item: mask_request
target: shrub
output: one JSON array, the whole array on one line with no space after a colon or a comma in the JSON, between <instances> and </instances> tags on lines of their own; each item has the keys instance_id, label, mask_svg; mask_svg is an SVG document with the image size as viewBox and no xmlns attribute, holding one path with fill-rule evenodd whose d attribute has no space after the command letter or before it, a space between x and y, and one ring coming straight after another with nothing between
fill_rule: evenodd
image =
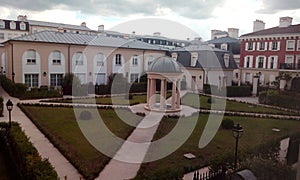
<instances>
[{"instance_id":1,"label":"shrub","mask_svg":"<svg viewBox=\"0 0 300 180\"><path fill-rule=\"evenodd\" d=\"M221 127L224 129L232 129L234 127L234 123L233 120L229 119L224 119L221 124Z\"/></svg>"},{"instance_id":2,"label":"shrub","mask_svg":"<svg viewBox=\"0 0 300 180\"><path fill-rule=\"evenodd\" d=\"M269 91L264 91L260 92L259 97L259 102L265 104L282 107L284 108L300 110L300 98L296 95L292 93L286 93L280 92L277 90L267 90Z\"/></svg>"},{"instance_id":3,"label":"shrub","mask_svg":"<svg viewBox=\"0 0 300 180\"><path fill-rule=\"evenodd\" d=\"M21 129L19 125L13 122L10 130L7 130L6 137L7 142L9 150L12 154L10 154L12 159L16 162L17 167L20 171L24 179L34 179L38 180L45 179L58 179L57 174L47 159L42 159L28 138ZM4 128L8 126L6 124L2 123L0 126Z\"/></svg>"},{"instance_id":4,"label":"shrub","mask_svg":"<svg viewBox=\"0 0 300 180\"><path fill-rule=\"evenodd\" d=\"M208 94L212 94L221 96L234 97L242 97L251 96L251 86L227 86L226 88L224 87L220 89L218 89L218 87L214 85L205 84L203 88L204 93Z\"/></svg>"},{"instance_id":5,"label":"shrub","mask_svg":"<svg viewBox=\"0 0 300 180\"><path fill-rule=\"evenodd\" d=\"M90 120L92 117L92 115L89 111L85 110L80 113L80 117L78 117L82 120Z\"/></svg>"}]
</instances>

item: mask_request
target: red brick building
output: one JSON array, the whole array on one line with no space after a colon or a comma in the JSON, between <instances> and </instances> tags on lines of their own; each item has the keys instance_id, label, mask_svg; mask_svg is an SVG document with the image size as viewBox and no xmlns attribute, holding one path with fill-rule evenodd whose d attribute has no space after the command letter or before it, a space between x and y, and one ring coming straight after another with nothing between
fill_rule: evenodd
<instances>
[{"instance_id":1,"label":"red brick building","mask_svg":"<svg viewBox=\"0 0 300 180\"><path fill-rule=\"evenodd\" d=\"M240 38L241 40L241 55L240 59L241 79L241 83L248 83L252 84L253 78L255 76L259 76L259 81L261 85L268 85L273 86L276 78L279 74L280 71L284 72L293 77L287 83L287 87L288 89L292 87L293 81L295 81L300 73L300 24L292 25L292 17L281 17L279 22L279 26L267 29L264 29L264 22L258 20L254 21L254 32L242 35Z\"/></svg>"}]
</instances>

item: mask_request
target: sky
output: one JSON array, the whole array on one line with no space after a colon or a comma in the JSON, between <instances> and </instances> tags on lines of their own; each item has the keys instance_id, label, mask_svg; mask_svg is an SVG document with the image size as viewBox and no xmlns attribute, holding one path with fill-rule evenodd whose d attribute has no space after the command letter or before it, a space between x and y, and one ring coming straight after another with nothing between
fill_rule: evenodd
<instances>
[{"instance_id":1,"label":"sky","mask_svg":"<svg viewBox=\"0 0 300 180\"><path fill-rule=\"evenodd\" d=\"M16 20L18 15L27 15L28 19L79 25L83 22L86 22L87 26L93 30L97 30L99 25L104 25L106 30L113 30L128 33L135 31L136 34L147 35L151 35L155 32L161 32L161 35L171 38L184 39L192 39L196 37L202 37L203 40L209 40L212 28L225 31L229 28L239 28L239 35L252 32L253 28L253 23L256 19L263 20L266 24L266 28L278 26L279 21L279 17L289 16L293 18L293 24L300 24L300 0L203 0L120 0L47 0L0 0L1 4L0 9L0 19L9 19Z\"/></svg>"}]
</instances>

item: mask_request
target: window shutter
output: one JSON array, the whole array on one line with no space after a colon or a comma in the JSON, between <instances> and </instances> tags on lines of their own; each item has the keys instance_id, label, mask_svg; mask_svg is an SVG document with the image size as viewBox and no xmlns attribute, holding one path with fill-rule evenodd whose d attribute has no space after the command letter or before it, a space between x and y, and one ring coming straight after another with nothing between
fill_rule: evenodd
<instances>
[{"instance_id":1,"label":"window shutter","mask_svg":"<svg viewBox=\"0 0 300 180\"><path fill-rule=\"evenodd\" d=\"M257 42L257 50L260 50L260 43L262 42Z\"/></svg>"},{"instance_id":2,"label":"window shutter","mask_svg":"<svg viewBox=\"0 0 300 180\"><path fill-rule=\"evenodd\" d=\"M280 50L280 41L278 41L277 51L278 50Z\"/></svg>"},{"instance_id":3,"label":"window shutter","mask_svg":"<svg viewBox=\"0 0 300 180\"><path fill-rule=\"evenodd\" d=\"M271 57L268 57L268 64L267 68L270 69L271 65Z\"/></svg>"},{"instance_id":4,"label":"window shutter","mask_svg":"<svg viewBox=\"0 0 300 180\"><path fill-rule=\"evenodd\" d=\"M278 64L277 66L278 58L278 56L277 56L275 57L274 58L274 62L273 69L277 69Z\"/></svg>"},{"instance_id":5,"label":"window shutter","mask_svg":"<svg viewBox=\"0 0 300 180\"><path fill-rule=\"evenodd\" d=\"M250 80L249 80L251 84L253 81L253 77L252 79L253 76L250 72Z\"/></svg>"},{"instance_id":6,"label":"window shutter","mask_svg":"<svg viewBox=\"0 0 300 180\"><path fill-rule=\"evenodd\" d=\"M247 62L247 56L245 56L244 59L244 68L246 68Z\"/></svg>"},{"instance_id":7,"label":"window shutter","mask_svg":"<svg viewBox=\"0 0 300 180\"><path fill-rule=\"evenodd\" d=\"M269 50L272 50L272 42L269 42Z\"/></svg>"},{"instance_id":8,"label":"window shutter","mask_svg":"<svg viewBox=\"0 0 300 180\"><path fill-rule=\"evenodd\" d=\"M251 69L253 66L253 56L251 56L250 58L250 62L249 65Z\"/></svg>"},{"instance_id":9,"label":"window shutter","mask_svg":"<svg viewBox=\"0 0 300 180\"><path fill-rule=\"evenodd\" d=\"M260 57L256 57L255 68L258 68L259 58Z\"/></svg>"},{"instance_id":10,"label":"window shutter","mask_svg":"<svg viewBox=\"0 0 300 180\"><path fill-rule=\"evenodd\" d=\"M264 50L267 50L268 42L265 42L265 45Z\"/></svg>"},{"instance_id":11,"label":"window shutter","mask_svg":"<svg viewBox=\"0 0 300 180\"><path fill-rule=\"evenodd\" d=\"M265 70L266 66L266 57L264 57L263 63L263 67Z\"/></svg>"},{"instance_id":12,"label":"window shutter","mask_svg":"<svg viewBox=\"0 0 300 180\"><path fill-rule=\"evenodd\" d=\"M245 49L247 52L249 45L248 41L246 44L245 42Z\"/></svg>"},{"instance_id":13,"label":"window shutter","mask_svg":"<svg viewBox=\"0 0 300 180\"><path fill-rule=\"evenodd\" d=\"M253 50L255 50L255 49L256 45L255 47L256 43L254 41L253 43Z\"/></svg>"}]
</instances>

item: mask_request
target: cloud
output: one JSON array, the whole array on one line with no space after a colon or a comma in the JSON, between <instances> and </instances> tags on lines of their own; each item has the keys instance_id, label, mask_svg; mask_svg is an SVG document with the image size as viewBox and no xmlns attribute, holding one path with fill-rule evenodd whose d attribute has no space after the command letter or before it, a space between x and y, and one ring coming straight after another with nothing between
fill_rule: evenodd
<instances>
[{"instance_id":1,"label":"cloud","mask_svg":"<svg viewBox=\"0 0 300 180\"><path fill-rule=\"evenodd\" d=\"M285 1L279 0L261 0L262 2L262 8L256 12L268 14L273 14L280 11L285 10L293 10L300 9L300 1L298 0L283 0Z\"/></svg>"},{"instance_id":2,"label":"cloud","mask_svg":"<svg viewBox=\"0 0 300 180\"><path fill-rule=\"evenodd\" d=\"M2 0L2 6L7 7L24 10L35 11L42 11L54 9L58 8L62 8L66 10L75 10L85 14L99 15L106 16L117 16L121 17L135 14L150 15L154 15L162 13L162 9L164 13L174 13L184 17L196 19L203 19L212 16L212 12L216 7L221 5L225 0L191 0L187 1L177 0L163 0L165 1L157 0L88 0L84 1L78 0L50 0L52 1L44 0Z\"/></svg>"}]
</instances>

